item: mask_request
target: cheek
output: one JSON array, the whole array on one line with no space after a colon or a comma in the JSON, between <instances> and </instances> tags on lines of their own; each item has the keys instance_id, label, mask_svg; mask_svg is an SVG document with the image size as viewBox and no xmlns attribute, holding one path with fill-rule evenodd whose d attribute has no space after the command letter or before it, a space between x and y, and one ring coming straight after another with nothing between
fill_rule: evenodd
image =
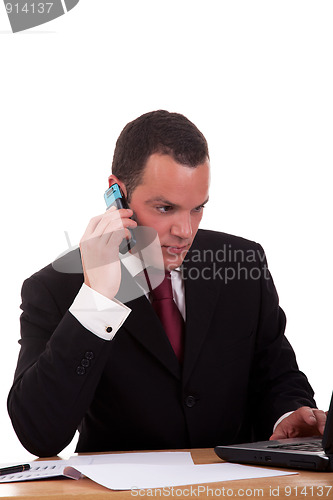
<instances>
[{"instance_id":1,"label":"cheek","mask_svg":"<svg viewBox=\"0 0 333 500\"><path fill-rule=\"evenodd\" d=\"M193 216L192 221L192 229L193 233L196 233L197 231L203 216L203 213L200 213L200 214Z\"/></svg>"},{"instance_id":2,"label":"cheek","mask_svg":"<svg viewBox=\"0 0 333 500\"><path fill-rule=\"evenodd\" d=\"M151 224L151 225L157 232L159 236L161 241L163 241L163 236L169 233L170 231L170 224L167 220L160 217L155 217Z\"/></svg>"},{"instance_id":3,"label":"cheek","mask_svg":"<svg viewBox=\"0 0 333 500\"><path fill-rule=\"evenodd\" d=\"M141 212L140 217L137 217L137 221L139 225L151 227L151 228L155 229L160 237L164 234L169 231L169 225L170 225L167 220L162 217L158 215L146 214L142 214Z\"/></svg>"}]
</instances>

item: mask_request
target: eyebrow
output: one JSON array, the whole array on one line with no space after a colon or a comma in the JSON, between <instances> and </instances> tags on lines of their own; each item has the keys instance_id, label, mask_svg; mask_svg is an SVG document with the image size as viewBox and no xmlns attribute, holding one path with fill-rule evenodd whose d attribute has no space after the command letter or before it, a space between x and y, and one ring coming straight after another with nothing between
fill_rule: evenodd
<instances>
[{"instance_id":1,"label":"eyebrow","mask_svg":"<svg viewBox=\"0 0 333 500\"><path fill-rule=\"evenodd\" d=\"M180 206L160 196L158 196L153 198L152 198L145 201L145 204L151 204L155 202L159 202L164 204L167 205L178 208ZM203 203L199 204L196 208L206 204L208 202L209 198L208 196L207 198Z\"/></svg>"}]
</instances>

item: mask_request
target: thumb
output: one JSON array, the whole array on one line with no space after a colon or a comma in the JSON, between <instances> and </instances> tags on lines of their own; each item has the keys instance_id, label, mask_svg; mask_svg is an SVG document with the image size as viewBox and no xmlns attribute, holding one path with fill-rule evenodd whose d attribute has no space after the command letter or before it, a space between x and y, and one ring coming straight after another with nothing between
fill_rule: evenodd
<instances>
[{"instance_id":1,"label":"thumb","mask_svg":"<svg viewBox=\"0 0 333 500\"><path fill-rule=\"evenodd\" d=\"M278 440L286 438L286 435L282 431L277 428L270 437L269 440Z\"/></svg>"}]
</instances>

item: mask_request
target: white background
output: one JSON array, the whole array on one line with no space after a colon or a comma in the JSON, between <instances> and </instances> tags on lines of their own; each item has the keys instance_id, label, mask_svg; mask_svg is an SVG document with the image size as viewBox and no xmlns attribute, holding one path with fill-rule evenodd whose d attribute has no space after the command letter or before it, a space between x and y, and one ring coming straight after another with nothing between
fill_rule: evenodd
<instances>
[{"instance_id":1,"label":"white background","mask_svg":"<svg viewBox=\"0 0 333 500\"><path fill-rule=\"evenodd\" d=\"M332 194L330 170L332 166L333 66L332 1L280 1L161 0L81 0L77 7L59 19L27 32L12 34L4 7L0 4L1 77L0 81L1 193L1 262L0 463L30 457L17 440L6 412L6 399L12 380L18 354L20 289L24 279L51 261L67 248L64 231L68 231L72 244L77 244L91 216L104 212L103 194L107 184L115 140L126 123L144 112L160 108L184 113L202 130L209 142L212 170L211 197L201 227L233 233L260 242L265 249L282 305L288 316L287 335L296 350L300 367L310 378L320 407L327 409L331 393L332 301L331 232ZM73 444L62 455L73 451Z\"/></svg>"}]
</instances>

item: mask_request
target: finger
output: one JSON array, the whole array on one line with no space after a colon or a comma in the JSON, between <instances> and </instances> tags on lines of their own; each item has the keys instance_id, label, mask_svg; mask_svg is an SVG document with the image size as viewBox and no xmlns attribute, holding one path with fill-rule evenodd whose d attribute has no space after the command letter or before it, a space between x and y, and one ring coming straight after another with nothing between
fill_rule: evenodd
<instances>
[{"instance_id":1,"label":"finger","mask_svg":"<svg viewBox=\"0 0 333 500\"><path fill-rule=\"evenodd\" d=\"M316 426L317 424L317 420L313 409L308 407L303 407L299 409L299 412L301 417L306 424L312 426Z\"/></svg>"},{"instance_id":2,"label":"finger","mask_svg":"<svg viewBox=\"0 0 333 500\"><path fill-rule=\"evenodd\" d=\"M286 437L284 433L278 432L277 430L270 436L269 440L277 440L284 439Z\"/></svg>"},{"instance_id":3,"label":"finger","mask_svg":"<svg viewBox=\"0 0 333 500\"><path fill-rule=\"evenodd\" d=\"M125 238L129 241L132 237L132 233L131 235L129 228L133 228L137 226L129 219L130 220L123 225L123 226L118 229L117 230L108 232L103 235L104 238L105 236L105 243L107 246L120 245L121 241Z\"/></svg>"},{"instance_id":4,"label":"finger","mask_svg":"<svg viewBox=\"0 0 333 500\"><path fill-rule=\"evenodd\" d=\"M112 247L113 248L117 246L118 248L125 237L127 240L131 239L131 235L128 229L124 228L120 230L118 230L108 234L108 240L106 244L108 248Z\"/></svg>"},{"instance_id":5,"label":"finger","mask_svg":"<svg viewBox=\"0 0 333 500\"><path fill-rule=\"evenodd\" d=\"M308 407L301 407L290 416L293 421L295 430L297 430L297 435L306 436L322 434L325 426L326 418L325 413L320 410Z\"/></svg>"},{"instance_id":6,"label":"finger","mask_svg":"<svg viewBox=\"0 0 333 500\"><path fill-rule=\"evenodd\" d=\"M314 412L317 422L317 427L320 433L322 434L324 433L327 417L325 412L321 410L314 410Z\"/></svg>"},{"instance_id":7,"label":"finger","mask_svg":"<svg viewBox=\"0 0 333 500\"><path fill-rule=\"evenodd\" d=\"M119 219L115 221L110 221L109 223L105 228L103 233L100 237L104 236L103 237L105 244L108 244L113 234L113 233L117 233L121 232L123 234L124 230L125 232L125 237L124 234L122 238L127 237L131 238L131 234L127 228L134 228L138 225L137 224L136 222L129 218L125 218L123 219Z\"/></svg>"},{"instance_id":8,"label":"finger","mask_svg":"<svg viewBox=\"0 0 333 500\"><path fill-rule=\"evenodd\" d=\"M91 237L96 237L102 234L130 226L132 227L136 227L137 223L130 218L133 213L131 209L121 209L114 212L110 215L106 214L100 222Z\"/></svg>"},{"instance_id":9,"label":"finger","mask_svg":"<svg viewBox=\"0 0 333 500\"><path fill-rule=\"evenodd\" d=\"M99 237L102 244L109 248L114 246L117 245L119 246L123 238L125 238L126 233L126 229L124 228L122 224L117 227L118 228L113 228L109 230L107 230Z\"/></svg>"},{"instance_id":10,"label":"finger","mask_svg":"<svg viewBox=\"0 0 333 500\"><path fill-rule=\"evenodd\" d=\"M290 427L289 423L290 415L289 417L285 417L276 427L273 433L269 439L271 440L275 440L284 439L288 437L289 437Z\"/></svg>"},{"instance_id":11,"label":"finger","mask_svg":"<svg viewBox=\"0 0 333 500\"><path fill-rule=\"evenodd\" d=\"M109 227L110 223L115 222L114 229L118 229L122 227L121 222L122 218L121 215L125 216L124 215L123 210L117 210L116 207L112 207L107 211L105 212L99 221L93 232L91 233L91 237L97 237L109 230L107 228ZM116 224L116 222L119 222L120 220L120 224Z\"/></svg>"},{"instance_id":12,"label":"finger","mask_svg":"<svg viewBox=\"0 0 333 500\"><path fill-rule=\"evenodd\" d=\"M299 410L301 411L302 409L302 416L306 424L317 429L321 434L325 431L324 430L326 422L326 413L321 410L311 408L307 407L304 407Z\"/></svg>"},{"instance_id":13,"label":"finger","mask_svg":"<svg viewBox=\"0 0 333 500\"><path fill-rule=\"evenodd\" d=\"M83 241L91 237L91 236L94 232L100 223L105 214L102 214L91 218L81 239ZM116 207L112 207L108 210L110 210L110 212L116 211Z\"/></svg>"}]
</instances>

